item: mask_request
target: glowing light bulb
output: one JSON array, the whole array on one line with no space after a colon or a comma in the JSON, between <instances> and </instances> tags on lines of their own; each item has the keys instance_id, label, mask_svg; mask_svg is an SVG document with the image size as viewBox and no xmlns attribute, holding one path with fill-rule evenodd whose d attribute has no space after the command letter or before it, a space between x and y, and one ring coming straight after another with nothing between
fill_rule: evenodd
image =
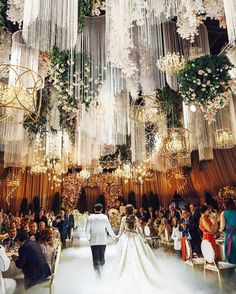
<instances>
[{"instance_id":1,"label":"glowing light bulb","mask_svg":"<svg viewBox=\"0 0 236 294\"><path fill-rule=\"evenodd\" d=\"M196 106L195 105L191 105L190 108L191 112L196 112Z\"/></svg>"}]
</instances>

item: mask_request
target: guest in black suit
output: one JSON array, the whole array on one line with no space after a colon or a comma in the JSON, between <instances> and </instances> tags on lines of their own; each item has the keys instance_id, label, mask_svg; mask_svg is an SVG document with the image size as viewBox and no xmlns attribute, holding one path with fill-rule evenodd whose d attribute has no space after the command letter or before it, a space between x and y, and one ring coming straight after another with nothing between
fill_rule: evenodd
<instances>
[{"instance_id":1,"label":"guest in black suit","mask_svg":"<svg viewBox=\"0 0 236 294\"><path fill-rule=\"evenodd\" d=\"M146 215L146 222L150 219L154 221L155 219L155 212L153 211L153 207L148 207L148 211Z\"/></svg>"},{"instance_id":2,"label":"guest in black suit","mask_svg":"<svg viewBox=\"0 0 236 294\"><path fill-rule=\"evenodd\" d=\"M18 268L22 269L24 276L25 288L29 288L36 284L40 283L46 280L51 274L50 269L43 254L39 244L35 242L28 239L28 233L22 230L17 234L18 241L20 245L19 253L19 257L13 255L13 260L15 260L15 263Z\"/></svg>"},{"instance_id":3,"label":"guest in black suit","mask_svg":"<svg viewBox=\"0 0 236 294\"><path fill-rule=\"evenodd\" d=\"M39 212L38 216L37 214L34 221L38 224L41 222L44 222L45 223L45 227L49 226L48 225L48 221L47 218L44 213L44 211L42 208Z\"/></svg>"},{"instance_id":4,"label":"guest in black suit","mask_svg":"<svg viewBox=\"0 0 236 294\"><path fill-rule=\"evenodd\" d=\"M59 230L61 238L61 241L64 249L66 246L66 240L68 232L68 218L65 214L65 211L63 210L61 210L59 216L57 218L57 227Z\"/></svg>"},{"instance_id":5,"label":"guest in black suit","mask_svg":"<svg viewBox=\"0 0 236 294\"><path fill-rule=\"evenodd\" d=\"M190 213L189 221L188 225L191 238L190 242L193 249L193 251L195 251L198 256L202 256L201 247L201 237L199 229L199 220L201 216L199 212L197 211L195 203L190 205L190 209L191 215Z\"/></svg>"},{"instance_id":6,"label":"guest in black suit","mask_svg":"<svg viewBox=\"0 0 236 294\"><path fill-rule=\"evenodd\" d=\"M146 211L145 211L143 207L140 207L138 211L136 213L136 217L139 219L145 219L146 221L147 213Z\"/></svg>"},{"instance_id":7,"label":"guest in black suit","mask_svg":"<svg viewBox=\"0 0 236 294\"><path fill-rule=\"evenodd\" d=\"M31 223L30 221L29 228L29 239L33 241L39 241L40 239L40 233L38 231L38 226L36 222L32 221Z\"/></svg>"},{"instance_id":8,"label":"guest in black suit","mask_svg":"<svg viewBox=\"0 0 236 294\"><path fill-rule=\"evenodd\" d=\"M68 211L68 215L67 213L68 219L68 223L67 230L68 238L71 239L71 231L73 227L74 229L74 216L71 211Z\"/></svg>"},{"instance_id":9,"label":"guest in black suit","mask_svg":"<svg viewBox=\"0 0 236 294\"><path fill-rule=\"evenodd\" d=\"M8 235L9 237L3 241L3 246L5 247L14 248L16 244L17 240L18 242L17 235L17 231L16 227L10 227L8 230Z\"/></svg>"}]
</instances>

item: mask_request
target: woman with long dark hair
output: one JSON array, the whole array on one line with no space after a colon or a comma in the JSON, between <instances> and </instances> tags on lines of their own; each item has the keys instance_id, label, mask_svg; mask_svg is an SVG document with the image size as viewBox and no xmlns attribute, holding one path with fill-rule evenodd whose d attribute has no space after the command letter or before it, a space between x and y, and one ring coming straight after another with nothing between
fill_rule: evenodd
<instances>
[{"instance_id":1,"label":"woman with long dark hair","mask_svg":"<svg viewBox=\"0 0 236 294\"><path fill-rule=\"evenodd\" d=\"M235 204L232 198L228 198L230 199L227 199L224 205L225 206L225 210L221 213L220 224L220 230L222 233L225 229L225 254L227 261L233 264L236 264L236 209Z\"/></svg>"}]
</instances>

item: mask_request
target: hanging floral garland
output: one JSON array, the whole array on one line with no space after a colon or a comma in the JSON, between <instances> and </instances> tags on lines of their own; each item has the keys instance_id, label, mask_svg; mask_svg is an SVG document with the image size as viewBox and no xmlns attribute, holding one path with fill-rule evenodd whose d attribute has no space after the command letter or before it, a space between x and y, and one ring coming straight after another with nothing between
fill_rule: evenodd
<instances>
[{"instance_id":1,"label":"hanging floral garland","mask_svg":"<svg viewBox=\"0 0 236 294\"><path fill-rule=\"evenodd\" d=\"M95 174L91 176L87 179L83 179L76 174L70 174L64 177L63 181L62 194L62 200L64 208L69 208L74 209L78 201L79 195L82 187L98 188L101 194L103 194L106 200L106 204L111 207L115 204L116 200L121 196L123 192L121 179L119 179L112 174L108 173L104 174Z\"/></svg>"},{"instance_id":2,"label":"hanging floral garland","mask_svg":"<svg viewBox=\"0 0 236 294\"><path fill-rule=\"evenodd\" d=\"M105 13L106 8L106 4L105 0L93 0L92 12L92 16L99 16Z\"/></svg>"},{"instance_id":3,"label":"hanging floral garland","mask_svg":"<svg viewBox=\"0 0 236 294\"><path fill-rule=\"evenodd\" d=\"M228 58L223 55L219 56L213 55L206 55L187 62L185 69L181 71L178 76L179 80L179 90L183 98L184 102L188 105L199 105L204 114L205 119L210 123L215 120L215 116L218 109L224 108L227 104L231 93L230 84L231 86L231 78L229 72L233 67Z\"/></svg>"},{"instance_id":4,"label":"hanging floral garland","mask_svg":"<svg viewBox=\"0 0 236 294\"><path fill-rule=\"evenodd\" d=\"M52 75L53 83L54 87L58 90L58 94L59 106L58 106L60 113L60 125L67 131L70 136L71 140L73 140L76 126L76 120L78 108L78 104L75 98L72 86L70 85L69 68L70 63L69 56L69 51L60 51L58 48L54 47L50 55L50 60L52 64Z\"/></svg>"}]
</instances>

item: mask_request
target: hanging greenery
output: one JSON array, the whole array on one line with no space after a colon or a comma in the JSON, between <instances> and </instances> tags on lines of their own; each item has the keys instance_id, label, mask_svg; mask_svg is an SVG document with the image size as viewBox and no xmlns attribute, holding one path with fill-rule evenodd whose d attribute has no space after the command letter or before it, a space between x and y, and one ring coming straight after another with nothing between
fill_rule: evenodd
<instances>
[{"instance_id":1,"label":"hanging greenery","mask_svg":"<svg viewBox=\"0 0 236 294\"><path fill-rule=\"evenodd\" d=\"M182 100L183 100L180 94L172 89L170 87L167 83L163 89L157 89L156 91L157 97L161 104L163 110L166 114L167 126L168 128L175 127L180 127L182 124L182 115L183 111L182 106Z\"/></svg>"},{"instance_id":2,"label":"hanging greenery","mask_svg":"<svg viewBox=\"0 0 236 294\"><path fill-rule=\"evenodd\" d=\"M5 26L6 24L5 15L7 7L7 3L6 2L8 1L4 0L6 1L3 0L0 0L0 28L6 27Z\"/></svg>"},{"instance_id":3,"label":"hanging greenery","mask_svg":"<svg viewBox=\"0 0 236 294\"><path fill-rule=\"evenodd\" d=\"M52 64L52 74L53 84L58 91L58 96L59 104L58 108L60 113L60 123L61 127L65 129L68 133L72 141L74 140L74 137L76 125L76 120L78 108L78 104L73 92L73 90L70 86L69 67L70 63L69 56L69 51L61 51L55 46L50 54L50 60Z\"/></svg>"},{"instance_id":4,"label":"hanging greenery","mask_svg":"<svg viewBox=\"0 0 236 294\"><path fill-rule=\"evenodd\" d=\"M210 123L215 120L215 116L218 109L225 107L228 101L229 96L231 95L230 86L231 76L230 78L229 70L233 68L233 66L229 60L226 55L206 55L187 62L185 68L179 74L179 89L184 101L188 105L198 105L204 113L205 118Z\"/></svg>"},{"instance_id":5,"label":"hanging greenery","mask_svg":"<svg viewBox=\"0 0 236 294\"><path fill-rule=\"evenodd\" d=\"M83 32L82 31L84 27L84 20L85 16L92 16L93 2L93 0L80 0L79 2L78 0L79 6L78 12L79 14L78 20L79 32Z\"/></svg>"},{"instance_id":6,"label":"hanging greenery","mask_svg":"<svg viewBox=\"0 0 236 294\"><path fill-rule=\"evenodd\" d=\"M42 92L42 101L41 105L40 114L37 120L37 123L35 123L35 120L33 120L36 115L32 114L31 116L27 116L25 120L24 121L24 125L23 125L25 129L29 134L30 138L32 139L36 137L36 135L40 134L41 135L46 133L47 129L47 117L51 109L51 103L50 99L51 93L51 84L48 77L45 80L45 85Z\"/></svg>"}]
</instances>

